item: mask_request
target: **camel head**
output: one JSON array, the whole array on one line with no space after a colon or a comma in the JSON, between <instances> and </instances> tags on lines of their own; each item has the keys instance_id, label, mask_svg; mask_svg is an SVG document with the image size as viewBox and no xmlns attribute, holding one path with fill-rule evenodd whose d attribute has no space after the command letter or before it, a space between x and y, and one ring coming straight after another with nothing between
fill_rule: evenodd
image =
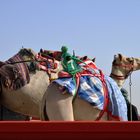
<instances>
[{"instance_id":1,"label":"camel head","mask_svg":"<svg viewBox=\"0 0 140 140\"><path fill-rule=\"evenodd\" d=\"M117 83L119 87L123 87L122 86L124 82L132 72L140 69L140 58L126 57L121 54L116 54L118 55L114 55L114 59L112 63L112 70L110 75Z\"/></svg>"}]
</instances>

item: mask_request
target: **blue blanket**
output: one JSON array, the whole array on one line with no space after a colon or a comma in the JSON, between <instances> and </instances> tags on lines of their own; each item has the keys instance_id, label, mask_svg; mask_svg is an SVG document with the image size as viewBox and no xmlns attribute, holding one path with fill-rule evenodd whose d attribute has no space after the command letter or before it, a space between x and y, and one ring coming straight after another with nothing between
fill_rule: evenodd
<instances>
[{"instance_id":1,"label":"blue blanket","mask_svg":"<svg viewBox=\"0 0 140 140\"><path fill-rule=\"evenodd\" d=\"M99 78L90 76L81 76L80 78L80 82L78 92L78 96L83 99L90 103L92 105L96 107L101 110L103 110L104 104L104 93L102 83ZM121 120L126 121L127 121L127 108L125 100L117 84L113 79L108 76L105 75L104 78L107 85L109 95L109 104L108 108L109 112L111 112L113 116L115 116L121 118ZM74 95L76 90L76 86L72 78L59 78L59 79L52 81L66 88L70 94Z\"/></svg>"}]
</instances>

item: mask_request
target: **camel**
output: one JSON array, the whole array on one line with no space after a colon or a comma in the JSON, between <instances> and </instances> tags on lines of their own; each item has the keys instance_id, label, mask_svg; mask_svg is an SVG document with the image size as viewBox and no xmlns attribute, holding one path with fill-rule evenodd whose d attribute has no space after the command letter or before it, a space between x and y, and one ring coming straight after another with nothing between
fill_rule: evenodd
<instances>
[{"instance_id":1,"label":"camel","mask_svg":"<svg viewBox=\"0 0 140 140\"><path fill-rule=\"evenodd\" d=\"M123 76L126 76L130 71L138 69L139 62L138 59L130 58L123 57L123 56L119 54L118 56L115 56L115 58L113 62L113 64L116 64L117 63L117 65L115 66L113 65L112 72L111 77L107 76L105 74L105 80L109 79L108 84L112 85L110 86L115 86L116 92L117 90L116 94L121 102L118 104L123 104L123 109L119 110L120 114L124 114L124 118L122 119L115 117L117 116L110 115L111 113L107 111L107 107L106 110L104 107L102 110L96 108L86 101L82 99L77 95L75 99L72 94L69 94L69 92L66 88L66 90L63 90L62 86L59 83L59 82L54 81L49 85L45 94L45 99L46 104L43 118L41 118L45 120L46 113L49 119L49 120L58 121L73 121L77 120L82 121L88 120L89 121L111 121L115 120L120 121L127 121L127 109L125 100L120 91L119 85L120 86L122 86L123 82L117 81L115 82L112 78L111 78L113 74L123 74ZM122 68L119 72L119 66L117 71L115 68L117 66L119 65L119 64L116 62L121 62L121 66L123 66L127 69L126 70ZM104 106L105 108L105 100L104 102ZM111 92L111 90L107 91L110 92ZM133 62L135 63L133 66ZM116 72L118 73L114 73L114 71ZM119 82L117 86L117 82ZM105 91L104 89L104 93L105 95ZM126 68L128 67L129 69ZM68 80L67 78L66 81Z\"/></svg>"},{"instance_id":2,"label":"camel","mask_svg":"<svg viewBox=\"0 0 140 140\"><path fill-rule=\"evenodd\" d=\"M127 57L122 55L123 54L117 54L119 55L115 55L114 58L113 62L112 63L112 68L110 76L115 80L120 88L122 87L125 81L132 72L140 69L140 58Z\"/></svg>"},{"instance_id":3,"label":"camel","mask_svg":"<svg viewBox=\"0 0 140 140\"><path fill-rule=\"evenodd\" d=\"M51 60L45 58L42 60L43 57L38 58L37 59L37 55L39 57L39 55L31 49L22 48L15 56L19 54L22 59L22 61L16 62L11 61L11 58L4 62L0 62L0 88L0 101L1 105L2 105L12 111L25 115L31 116L35 118L40 118L41 114L41 103L43 99L44 94L47 88L51 81L49 80L57 78L57 74L59 70L59 61L53 58L53 62L50 64L56 64L58 68L51 68L50 71L47 67L46 71L41 69L43 67L44 69L44 66L38 64L46 62L48 65L48 60ZM18 63L22 64L19 67L25 66L28 72L29 73L25 73L22 68L18 73L14 66L20 64ZM20 81L19 75L20 76L24 74L24 80L23 82L23 78L21 82ZM9 73L7 73L11 71L13 71L12 76L10 75L9 77ZM14 78L15 82L13 85L13 76L15 79ZM6 73L7 74L6 76L2 74ZM57 56L58 58L59 54L59 52ZM48 70L49 70L49 74L48 75ZM23 72L22 74L20 75L21 72ZM26 80L25 82L25 78L26 76Z\"/></svg>"},{"instance_id":4,"label":"camel","mask_svg":"<svg viewBox=\"0 0 140 140\"><path fill-rule=\"evenodd\" d=\"M140 69L140 59L138 58L128 57L121 55L123 54L119 54L114 56L114 59L112 63L112 68L110 76L116 81L122 92L125 98L127 104L128 112L127 110L128 114L128 120L131 121L138 121L139 119L138 114L138 110L136 106L132 104L132 102L128 100L128 95L126 94L127 92L126 90L122 88L125 81L129 76L132 72ZM130 95L130 99L131 101L131 97Z\"/></svg>"}]
</instances>

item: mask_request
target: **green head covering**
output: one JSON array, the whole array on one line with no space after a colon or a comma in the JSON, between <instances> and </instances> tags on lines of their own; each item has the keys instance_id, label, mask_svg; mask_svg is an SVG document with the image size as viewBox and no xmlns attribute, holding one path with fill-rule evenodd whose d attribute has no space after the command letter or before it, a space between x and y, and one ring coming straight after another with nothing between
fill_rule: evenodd
<instances>
[{"instance_id":1,"label":"green head covering","mask_svg":"<svg viewBox=\"0 0 140 140\"><path fill-rule=\"evenodd\" d=\"M62 53L66 53L68 50L69 49L65 46L61 46L63 47L61 49Z\"/></svg>"}]
</instances>

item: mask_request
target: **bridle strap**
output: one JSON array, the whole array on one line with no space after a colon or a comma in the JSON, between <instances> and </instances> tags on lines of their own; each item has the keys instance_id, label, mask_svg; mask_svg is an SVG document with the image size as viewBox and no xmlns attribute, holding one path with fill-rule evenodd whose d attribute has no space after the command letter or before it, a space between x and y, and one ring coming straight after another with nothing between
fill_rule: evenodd
<instances>
[{"instance_id":1,"label":"bridle strap","mask_svg":"<svg viewBox=\"0 0 140 140\"><path fill-rule=\"evenodd\" d=\"M125 80L127 78L124 76L122 76L111 73L110 76L112 78L119 80Z\"/></svg>"},{"instance_id":2,"label":"bridle strap","mask_svg":"<svg viewBox=\"0 0 140 140\"><path fill-rule=\"evenodd\" d=\"M129 81L129 85L130 97L130 121L134 120L133 119L132 112L132 88L131 90L132 84L132 83L131 79L132 81L131 76L132 73L130 73L130 74L129 78L130 76Z\"/></svg>"}]
</instances>

